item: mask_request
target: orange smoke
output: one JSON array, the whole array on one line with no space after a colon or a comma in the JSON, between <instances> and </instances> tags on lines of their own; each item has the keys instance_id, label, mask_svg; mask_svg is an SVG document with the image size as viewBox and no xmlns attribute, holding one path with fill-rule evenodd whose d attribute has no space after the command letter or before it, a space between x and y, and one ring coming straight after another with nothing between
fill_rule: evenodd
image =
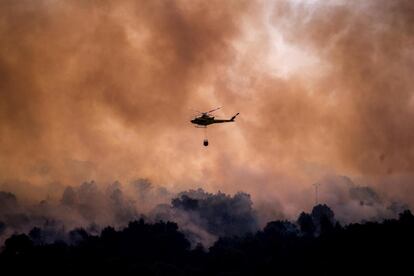
<instances>
[{"instance_id":1,"label":"orange smoke","mask_svg":"<svg viewBox=\"0 0 414 276\"><path fill-rule=\"evenodd\" d=\"M409 0L387 1L267 1L260 3L245 1L82 1L3 1L0 6L0 177L5 186L24 190L28 196L41 192L53 193L53 187L94 179L98 182L127 181L144 176L158 184L179 190L202 185L207 189L228 192L243 190L252 194L257 198L307 204L307 196L300 196L313 182L328 174L345 174L388 191L388 181L402 193L392 192L407 200L407 184L414 170L414 105L411 75L414 66L413 43L414 4ZM217 116L229 116L241 112L235 124L209 128L210 148L202 148L202 132L189 126L190 109L209 109L219 105L226 106ZM28 191L24 189L29 183L38 187Z\"/></svg>"}]
</instances>

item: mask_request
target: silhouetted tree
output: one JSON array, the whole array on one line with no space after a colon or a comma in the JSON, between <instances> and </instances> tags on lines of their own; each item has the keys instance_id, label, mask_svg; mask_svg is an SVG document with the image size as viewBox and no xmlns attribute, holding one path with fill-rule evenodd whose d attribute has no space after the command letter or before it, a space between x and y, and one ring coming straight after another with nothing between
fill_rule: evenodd
<instances>
[{"instance_id":1,"label":"silhouetted tree","mask_svg":"<svg viewBox=\"0 0 414 276\"><path fill-rule=\"evenodd\" d=\"M27 254L31 251L33 247L33 243L32 241L27 235L23 234L19 234L17 235L13 235L5 241L5 245L4 249L3 254L11 256L15 256L20 255Z\"/></svg>"},{"instance_id":2,"label":"silhouetted tree","mask_svg":"<svg viewBox=\"0 0 414 276\"><path fill-rule=\"evenodd\" d=\"M341 227L338 223L334 223L334 215L331 209L325 205L320 205L313 208L312 215L301 213L296 224L286 221L273 221L268 223L262 231L242 236L233 236L221 237L211 248L206 249L200 244L191 250L189 242L179 230L177 224L170 222L147 223L144 219L132 221L123 229L117 230L112 227L106 227L96 236L81 228L71 231L68 239L70 245L60 241L48 244L43 241L47 232L40 228L33 228L28 236L23 234L12 236L6 240L3 250L0 254L0 266L4 275L25 274L63 274L72 275L76 274L163 275L273 275L282 274L297 275L322 274L329 275L333 273L349 275L356 272L369 275L383 273L398 275L411 268L411 255L406 253L414 247L414 216L407 210L401 213L398 219L390 219L378 222L355 223ZM320 235L313 235L316 221L319 225Z\"/></svg>"},{"instance_id":3,"label":"silhouetted tree","mask_svg":"<svg viewBox=\"0 0 414 276\"><path fill-rule=\"evenodd\" d=\"M299 217L297 221L298 224L302 233L307 236L313 236L315 232L315 228L316 229L311 215L306 213L302 212Z\"/></svg>"},{"instance_id":4,"label":"silhouetted tree","mask_svg":"<svg viewBox=\"0 0 414 276\"><path fill-rule=\"evenodd\" d=\"M335 223L334 213L327 205L323 204L319 204L315 206L314 206L311 213L312 219L315 226L316 234L318 235L324 233L331 232L332 229Z\"/></svg>"},{"instance_id":5,"label":"silhouetted tree","mask_svg":"<svg viewBox=\"0 0 414 276\"><path fill-rule=\"evenodd\" d=\"M3 234L6 229L6 224L4 222L0 221L0 236Z\"/></svg>"}]
</instances>

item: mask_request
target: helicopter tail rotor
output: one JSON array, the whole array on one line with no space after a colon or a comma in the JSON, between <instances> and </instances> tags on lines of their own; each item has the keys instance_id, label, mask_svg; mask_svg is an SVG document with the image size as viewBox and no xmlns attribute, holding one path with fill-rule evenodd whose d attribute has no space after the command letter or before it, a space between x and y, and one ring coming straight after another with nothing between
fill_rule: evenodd
<instances>
[{"instance_id":1,"label":"helicopter tail rotor","mask_svg":"<svg viewBox=\"0 0 414 276\"><path fill-rule=\"evenodd\" d=\"M235 114L230 120L232 121L236 120L234 119L241 113L239 113Z\"/></svg>"}]
</instances>

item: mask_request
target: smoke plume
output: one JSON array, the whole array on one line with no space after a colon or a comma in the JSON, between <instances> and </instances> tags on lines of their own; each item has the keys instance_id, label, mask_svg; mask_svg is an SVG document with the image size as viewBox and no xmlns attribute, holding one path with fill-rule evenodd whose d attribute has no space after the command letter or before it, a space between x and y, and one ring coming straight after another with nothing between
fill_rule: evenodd
<instances>
[{"instance_id":1,"label":"smoke plume","mask_svg":"<svg viewBox=\"0 0 414 276\"><path fill-rule=\"evenodd\" d=\"M101 224L122 224L141 213L147 214L154 208L150 196L136 197L142 192L156 195L156 204L167 204L169 209L190 216L197 215L201 221L190 226L205 229L205 241L218 234L204 211L189 211L182 198L172 207L168 205L173 194L200 187L208 194L219 190L226 194L247 193L251 198L239 194L227 200L243 208L255 208L260 214L257 219L259 225L275 217L292 218L313 205L313 182L332 183L320 186L320 201L330 204L340 220L348 221L390 216L404 203L413 206L414 136L414 102L411 76L414 68L414 2L409 0L325 1L288 0L255 2L247 1L77 1L10 1L0 1L0 179L1 201L9 217L1 217L0 232L7 232L10 226L26 232L27 221L40 221L60 225L67 227L93 222ZM225 106L215 116L227 118L240 111L235 123L209 127L207 133L210 144L207 148L202 147L203 132L190 126L191 109L208 110L217 106ZM109 184L116 181L127 183L143 177L155 184L148 190L146 184L130 185L124 190ZM338 175L348 176L354 184L347 184ZM195 196L200 205L209 201ZM212 203L221 196L209 196Z\"/></svg>"}]
</instances>

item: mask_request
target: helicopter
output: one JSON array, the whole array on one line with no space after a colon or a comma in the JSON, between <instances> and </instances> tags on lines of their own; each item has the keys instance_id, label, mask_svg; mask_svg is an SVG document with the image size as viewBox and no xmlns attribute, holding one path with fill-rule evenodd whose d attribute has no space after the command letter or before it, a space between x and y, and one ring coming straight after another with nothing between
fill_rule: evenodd
<instances>
[{"instance_id":1,"label":"helicopter","mask_svg":"<svg viewBox=\"0 0 414 276\"><path fill-rule=\"evenodd\" d=\"M206 112L195 111L198 112L198 117L195 118L190 121L191 123L196 125L195 127L201 128L205 128L206 129L208 125L219 123L221 123L234 122L235 118L240 114L238 113L237 113L229 119L215 119L215 117L210 115L212 113L222 108L223 107L219 107ZM206 137L203 142L203 146L208 146L208 140Z\"/></svg>"}]
</instances>

